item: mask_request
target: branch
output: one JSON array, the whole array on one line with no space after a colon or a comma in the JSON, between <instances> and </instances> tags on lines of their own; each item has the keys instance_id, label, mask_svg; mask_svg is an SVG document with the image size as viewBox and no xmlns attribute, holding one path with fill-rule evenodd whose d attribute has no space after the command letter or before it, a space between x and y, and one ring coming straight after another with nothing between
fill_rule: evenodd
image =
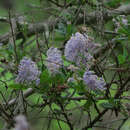
<instances>
[{"instance_id":1,"label":"branch","mask_svg":"<svg viewBox=\"0 0 130 130\"><path fill-rule=\"evenodd\" d=\"M92 128L92 127L96 122L100 120L100 118L109 110L107 109L106 109L102 111L90 124L82 129L83 130L87 130L88 128Z\"/></svg>"},{"instance_id":2,"label":"branch","mask_svg":"<svg viewBox=\"0 0 130 130\"><path fill-rule=\"evenodd\" d=\"M112 46L112 48L117 47L115 46L119 43L115 41L121 40L125 40L127 38L123 37L125 38L118 38L120 39L115 38L110 41L107 42L104 46L100 48L95 52L94 53L94 58L96 59L105 54L105 53L109 48L110 50ZM109 43L108 44L108 42L109 42ZM110 47L110 45L111 45L111 46Z\"/></svg>"},{"instance_id":3,"label":"branch","mask_svg":"<svg viewBox=\"0 0 130 130\"><path fill-rule=\"evenodd\" d=\"M37 31L39 33L43 33L45 30L46 23L48 27L52 29L54 25L56 25L60 19L55 19L53 20L44 22L32 24L26 23L28 24L27 35L29 37L36 34L34 33ZM114 17L112 16L119 15L123 15L121 14L129 15L130 13L130 4L126 5L123 5L116 9L112 10L108 10L105 12L104 13L104 20L106 20L106 21L111 19ZM95 11L93 12L92 12L88 14L86 14L86 24L89 24L94 23L97 21L95 20L96 14L97 12ZM9 40L10 35L11 36L10 32L9 32L1 36L0 37L0 42L1 42L5 44L7 44ZM78 24L78 25L83 23L84 19L84 18L83 14L81 17L79 17L76 24ZM16 32L16 40L23 38L18 34L21 32ZM8 22L4 17L3 21ZM16 21L19 22L17 23L21 25L20 21Z\"/></svg>"},{"instance_id":4,"label":"branch","mask_svg":"<svg viewBox=\"0 0 130 130\"><path fill-rule=\"evenodd\" d=\"M116 9L112 10L107 10L104 12L104 16L103 17L105 21L111 20L114 16L121 15L129 15L130 13L130 4L126 5L123 5ZM86 24L91 24L96 22L95 17L96 19L97 13L97 11L93 11L95 12L88 13L87 12L85 17L86 19ZM84 16L82 16L77 20L77 24L82 24L84 20Z\"/></svg>"},{"instance_id":5,"label":"branch","mask_svg":"<svg viewBox=\"0 0 130 130\"><path fill-rule=\"evenodd\" d=\"M116 10L116 14L124 15L122 14L129 15L130 13L130 4L126 4L128 5L123 5L114 10L115 12Z\"/></svg>"},{"instance_id":6,"label":"branch","mask_svg":"<svg viewBox=\"0 0 130 130\"><path fill-rule=\"evenodd\" d=\"M27 37L31 37L31 36L35 35L36 32L41 33L43 33L45 30L45 26L48 26L50 30L51 29L52 29L55 24L57 23L57 19L54 20L45 22L37 23L32 24L31 22L31 24L27 23L26 23L28 27L27 28ZM4 44L7 44L9 40L9 39L11 36L11 32L9 32L5 34L0 36L0 42ZM15 32L14 36L15 35L16 36L16 40L23 38L22 35L19 34L22 32ZM23 24L22 22L22 24L20 23L19 22L18 20L18 24L20 25L24 25Z\"/></svg>"},{"instance_id":7,"label":"branch","mask_svg":"<svg viewBox=\"0 0 130 130\"><path fill-rule=\"evenodd\" d=\"M32 88L28 88L27 91L26 90L23 94L23 97L26 98L33 94L34 92ZM14 104L16 100L16 98L15 98L11 100L10 100L7 105L10 106Z\"/></svg>"},{"instance_id":8,"label":"branch","mask_svg":"<svg viewBox=\"0 0 130 130\"><path fill-rule=\"evenodd\" d=\"M60 107L62 111L62 113L66 120L68 125L69 125L70 129L71 130L73 130L73 126L70 121L68 117L67 113L65 113L64 106L62 105L63 104L58 101Z\"/></svg>"},{"instance_id":9,"label":"branch","mask_svg":"<svg viewBox=\"0 0 130 130\"><path fill-rule=\"evenodd\" d=\"M8 17L0 17L0 22L9 23L8 19L6 18Z\"/></svg>"}]
</instances>

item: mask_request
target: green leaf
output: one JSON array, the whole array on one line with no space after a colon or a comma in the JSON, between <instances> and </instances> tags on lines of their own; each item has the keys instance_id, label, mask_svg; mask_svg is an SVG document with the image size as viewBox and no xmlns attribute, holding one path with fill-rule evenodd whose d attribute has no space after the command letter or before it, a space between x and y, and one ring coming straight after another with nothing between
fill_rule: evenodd
<instances>
[{"instance_id":1,"label":"green leaf","mask_svg":"<svg viewBox=\"0 0 130 130\"><path fill-rule=\"evenodd\" d=\"M119 55L118 58L119 64L121 64L125 63L126 59L126 57L122 55Z\"/></svg>"},{"instance_id":2,"label":"green leaf","mask_svg":"<svg viewBox=\"0 0 130 130\"><path fill-rule=\"evenodd\" d=\"M65 60L64 61L64 66L67 67L70 65L71 65L71 63Z\"/></svg>"},{"instance_id":3,"label":"green leaf","mask_svg":"<svg viewBox=\"0 0 130 130\"><path fill-rule=\"evenodd\" d=\"M12 84L8 85L9 88L19 90L23 90L29 88L25 85L19 84Z\"/></svg>"},{"instance_id":4,"label":"green leaf","mask_svg":"<svg viewBox=\"0 0 130 130\"><path fill-rule=\"evenodd\" d=\"M125 59L128 55L127 49L123 46L123 57L125 57Z\"/></svg>"},{"instance_id":5,"label":"green leaf","mask_svg":"<svg viewBox=\"0 0 130 130\"><path fill-rule=\"evenodd\" d=\"M91 105L92 107L93 102L91 98L89 96L89 98L85 104L84 106L86 110L87 108L87 110L90 109Z\"/></svg>"},{"instance_id":6,"label":"green leaf","mask_svg":"<svg viewBox=\"0 0 130 130\"><path fill-rule=\"evenodd\" d=\"M47 87L48 86L49 87L50 82L51 84L51 78L48 71L46 70L44 70L41 75L40 78L40 84L46 86Z\"/></svg>"},{"instance_id":7,"label":"green leaf","mask_svg":"<svg viewBox=\"0 0 130 130\"><path fill-rule=\"evenodd\" d=\"M103 108L112 109L113 107L113 105L111 103L105 102L100 104Z\"/></svg>"},{"instance_id":8,"label":"green leaf","mask_svg":"<svg viewBox=\"0 0 130 130\"><path fill-rule=\"evenodd\" d=\"M52 83L56 85L63 84L65 81L65 75L62 73L57 73L59 74L55 74L55 75L51 77Z\"/></svg>"},{"instance_id":9,"label":"green leaf","mask_svg":"<svg viewBox=\"0 0 130 130\"><path fill-rule=\"evenodd\" d=\"M128 33L127 29L126 29L123 27L121 27L118 31L118 33L128 35Z\"/></svg>"},{"instance_id":10,"label":"green leaf","mask_svg":"<svg viewBox=\"0 0 130 130\"><path fill-rule=\"evenodd\" d=\"M67 34L70 35L71 35L73 30L73 26L70 24L68 24L67 27Z\"/></svg>"},{"instance_id":11,"label":"green leaf","mask_svg":"<svg viewBox=\"0 0 130 130\"><path fill-rule=\"evenodd\" d=\"M115 8L120 5L121 0L110 0L106 2L108 6L113 7L111 8Z\"/></svg>"},{"instance_id":12,"label":"green leaf","mask_svg":"<svg viewBox=\"0 0 130 130\"><path fill-rule=\"evenodd\" d=\"M85 91L85 87L86 87L83 82L84 81L81 81L77 82L77 83L75 87L78 93L81 94L79 93L84 93Z\"/></svg>"}]
</instances>

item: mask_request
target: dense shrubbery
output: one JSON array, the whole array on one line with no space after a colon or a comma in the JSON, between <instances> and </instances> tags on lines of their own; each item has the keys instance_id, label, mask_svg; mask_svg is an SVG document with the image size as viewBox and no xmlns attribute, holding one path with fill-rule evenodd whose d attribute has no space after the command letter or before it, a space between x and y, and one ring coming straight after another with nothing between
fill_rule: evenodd
<instances>
[{"instance_id":1,"label":"dense shrubbery","mask_svg":"<svg viewBox=\"0 0 130 130\"><path fill-rule=\"evenodd\" d=\"M9 7L4 4L4 8L6 9L8 16L7 18L1 16L0 21L9 24L10 31L5 34L0 34L0 56L0 72L1 76L0 83L1 87L0 92L1 96L0 109L0 121L5 123L1 126L3 130L11 129L20 130L28 130L29 125L26 120L25 116L29 119L31 129L42 129L42 119L45 123L43 128L46 130L50 129L55 130L60 129L70 130L87 130L92 128L109 129L130 129L129 125L124 124L129 123L130 111L130 106L129 102L130 98L130 55L130 16L129 3L120 0L115 2L112 0L108 2L104 0L60 0L50 0L46 1L40 0L38 5L28 3L29 7L34 8L34 10L30 10L31 16L24 14L26 16L16 15L13 6ZM31 13L37 9L48 11L47 21L39 22L35 21L36 16ZM48 9L43 8L44 3L49 5ZM111 119L114 125L110 125L110 121ZM36 122L34 126L33 123L34 117ZM121 122L117 122L118 119Z\"/></svg>"}]
</instances>

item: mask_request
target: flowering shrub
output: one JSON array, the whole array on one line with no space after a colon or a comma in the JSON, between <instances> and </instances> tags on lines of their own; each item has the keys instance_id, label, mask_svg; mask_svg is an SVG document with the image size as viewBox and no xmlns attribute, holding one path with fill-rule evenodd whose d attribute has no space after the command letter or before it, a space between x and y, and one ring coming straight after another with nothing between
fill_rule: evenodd
<instances>
[{"instance_id":1,"label":"flowering shrub","mask_svg":"<svg viewBox=\"0 0 130 130\"><path fill-rule=\"evenodd\" d=\"M120 0L101 1L97 0L88 1L82 0L39 0L39 5L31 4L28 0L27 8L31 9L31 13L26 12L16 13L11 7L6 12L8 17L0 17L0 26L2 22L0 37L0 116L0 129L4 122L3 130L6 130L14 128L14 130L28 130L29 126L24 115L28 116L30 127L33 129L39 130L43 129L43 121L44 123L44 129L47 130L51 129L54 130L84 130L95 129L95 127L99 127L101 129L125 129L124 124L129 124L128 120L130 116L129 92L130 88L130 54L129 56L130 48L130 31L129 17L130 11L129 9L130 5L126 5ZM7 28L3 29L2 26L5 21ZM8 27L10 27L8 32L3 35ZM34 19L40 16L40 21ZM39 15L33 15L40 11ZM27 18L21 15L23 14L27 15ZM42 8L44 4L47 8ZM46 16L43 15L45 11ZM116 123L118 119L120 121Z\"/></svg>"}]
</instances>

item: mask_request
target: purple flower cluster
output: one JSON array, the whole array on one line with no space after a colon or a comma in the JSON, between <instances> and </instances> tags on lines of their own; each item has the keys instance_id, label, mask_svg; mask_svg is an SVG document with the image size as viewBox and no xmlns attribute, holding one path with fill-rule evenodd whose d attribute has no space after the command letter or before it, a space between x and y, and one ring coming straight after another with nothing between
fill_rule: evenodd
<instances>
[{"instance_id":1,"label":"purple flower cluster","mask_svg":"<svg viewBox=\"0 0 130 130\"><path fill-rule=\"evenodd\" d=\"M78 32L74 35L72 35L72 36L68 42L67 43L65 47L65 49L64 54L67 60L73 62L77 64L75 65L79 65L78 66L82 64L86 65L86 62L93 58L88 52L87 45L88 36L87 35L83 35Z\"/></svg>"},{"instance_id":2,"label":"purple flower cluster","mask_svg":"<svg viewBox=\"0 0 130 130\"><path fill-rule=\"evenodd\" d=\"M56 48L52 47L48 49L50 50L47 51L47 54L46 65L49 71L53 74L59 73L59 69L62 67L63 63L61 52Z\"/></svg>"},{"instance_id":3,"label":"purple flower cluster","mask_svg":"<svg viewBox=\"0 0 130 130\"><path fill-rule=\"evenodd\" d=\"M14 130L29 130L29 125L25 116L21 115L19 115L15 117L15 122L16 122Z\"/></svg>"},{"instance_id":4,"label":"purple flower cluster","mask_svg":"<svg viewBox=\"0 0 130 130\"><path fill-rule=\"evenodd\" d=\"M30 59L26 57L24 57L20 62L20 64L18 68L18 74L16 80L17 83L25 84L23 83L27 84L31 84L34 80L37 86L40 80L39 78L40 74L40 71L39 71L37 66L35 62L34 62Z\"/></svg>"},{"instance_id":5,"label":"purple flower cluster","mask_svg":"<svg viewBox=\"0 0 130 130\"><path fill-rule=\"evenodd\" d=\"M95 90L99 89L100 90L104 90L107 88L104 87L106 84L103 79L103 78L100 77L100 78L96 75L95 75L93 71L86 71L83 76L83 80L84 82L90 89Z\"/></svg>"}]
</instances>

